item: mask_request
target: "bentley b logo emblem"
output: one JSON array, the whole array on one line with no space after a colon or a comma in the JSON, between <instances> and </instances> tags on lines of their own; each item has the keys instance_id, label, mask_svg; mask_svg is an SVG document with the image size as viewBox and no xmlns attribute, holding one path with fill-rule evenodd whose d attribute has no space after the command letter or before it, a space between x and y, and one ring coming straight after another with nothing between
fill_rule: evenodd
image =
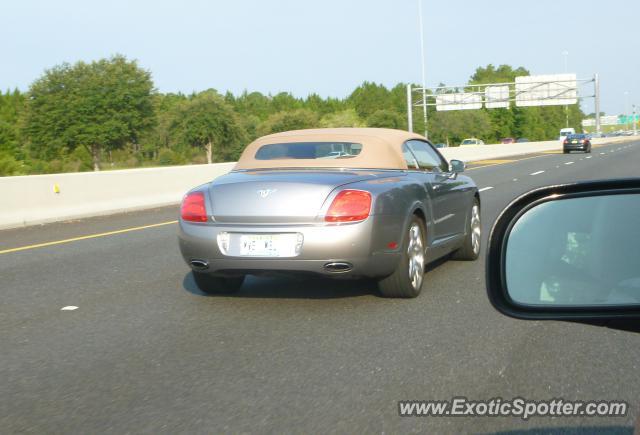
<instances>
[{"instance_id":1,"label":"bentley b logo emblem","mask_svg":"<svg viewBox=\"0 0 640 435\"><path fill-rule=\"evenodd\" d=\"M272 193L273 193L277 191L277 189L260 189L262 190L258 190L257 192L261 198L265 198Z\"/></svg>"}]
</instances>

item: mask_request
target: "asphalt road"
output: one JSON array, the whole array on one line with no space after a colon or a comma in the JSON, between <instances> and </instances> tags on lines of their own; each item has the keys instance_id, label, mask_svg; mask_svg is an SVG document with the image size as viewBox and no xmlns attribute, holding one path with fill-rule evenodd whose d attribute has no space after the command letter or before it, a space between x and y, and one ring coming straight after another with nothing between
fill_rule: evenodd
<instances>
[{"instance_id":1,"label":"asphalt road","mask_svg":"<svg viewBox=\"0 0 640 435\"><path fill-rule=\"evenodd\" d=\"M519 321L502 316L489 305L485 292L483 258L475 262L448 261L430 268L421 297L410 301L379 298L370 284L297 279L249 278L237 296L205 296L197 290L177 248L175 223L151 228L0 254L0 433L323 433L490 432L550 429L589 433L597 426L612 433L630 433L640 406L640 334L569 323ZM499 211L517 195L537 186L569 181L640 175L640 142L594 148L593 154L549 154L496 165L477 165L468 172L482 189L484 240ZM453 417L399 418L397 400L446 400L462 395L474 400L521 397L538 400L561 397L568 400L627 400L632 413L622 418L559 418ZM0 250L176 220L177 208L169 208L0 232ZM78 306L74 311L61 311L61 307Z\"/></svg>"}]
</instances>

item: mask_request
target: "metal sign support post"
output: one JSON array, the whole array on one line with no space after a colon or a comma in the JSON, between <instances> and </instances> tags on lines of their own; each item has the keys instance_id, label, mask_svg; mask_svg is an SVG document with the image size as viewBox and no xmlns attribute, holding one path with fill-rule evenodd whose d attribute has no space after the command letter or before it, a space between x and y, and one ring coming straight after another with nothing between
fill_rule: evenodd
<instances>
[{"instance_id":1,"label":"metal sign support post","mask_svg":"<svg viewBox=\"0 0 640 435\"><path fill-rule=\"evenodd\" d=\"M412 132L413 132L413 116L412 89L412 85L408 83L407 88L407 120L408 126L407 131Z\"/></svg>"},{"instance_id":2,"label":"metal sign support post","mask_svg":"<svg viewBox=\"0 0 640 435\"><path fill-rule=\"evenodd\" d=\"M423 87L422 91L423 95L423 99L422 103L423 109L424 134L425 138L429 139L428 138L428 129L427 108L427 98L426 89Z\"/></svg>"},{"instance_id":3,"label":"metal sign support post","mask_svg":"<svg viewBox=\"0 0 640 435\"><path fill-rule=\"evenodd\" d=\"M418 3L420 39L421 54L422 72L422 104L423 108L424 128L424 135L428 140L427 105L427 98L425 64L424 37L423 25L422 8L422 0L419 0Z\"/></svg>"},{"instance_id":4,"label":"metal sign support post","mask_svg":"<svg viewBox=\"0 0 640 435\"><path fill-rule=\"evenodd\" d=\"M600 106L600 88L599 77L598 73L594 73L594 85L595 107L595 123L596 133L599 135L601 132Z\"/></svg>"}]
</instances>

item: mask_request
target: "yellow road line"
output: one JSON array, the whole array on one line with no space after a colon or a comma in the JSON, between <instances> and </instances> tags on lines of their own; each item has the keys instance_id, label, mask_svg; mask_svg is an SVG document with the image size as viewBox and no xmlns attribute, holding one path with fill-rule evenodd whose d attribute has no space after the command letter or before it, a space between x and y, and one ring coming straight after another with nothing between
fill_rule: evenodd
<instances>
[{"instance_id":1,"label":"yellow road line","mask_svg":"<svg viewBox=\"0 0 640 435\"><path fill-rule=\"evenodd\" d=\"M485 160L481 160L475 161L472 163L481 165L490 164L499 164L508 163L514 161L514 159L489 159Z\"/></svg>"},{"instance_id":2,"label":"yellow road line","mask_svg":"<svg viewBox=\"0 0 640 435\"><path fill-rule=\"evenodd\" d=\"M172 221L170 221L147 225L100 233L82 236L61 240L25 246L8 249L4 250L0 250L0 254L4 254L21 251L56 245L89 239L102 237L120 234L151 228L169 225L177 223L177 219Z\"/></svg>"},{"instance_id":3,"label":"yellow road line","mask_svg":"<svg viewBox=\"0 0 640 435\"><path fill-rule=\"evenodd\" d=\"M496 163L483 165L475 167L468 168L465 170L473 170L492 166L505 164L517 162L525 160L548 156L545 154L539 154L541 155L537 155L529 157L505 161L502 163ZM469 162L469 164L473 164L476 163L475 161L473 162Z\"/></svg>"}]
</instances>

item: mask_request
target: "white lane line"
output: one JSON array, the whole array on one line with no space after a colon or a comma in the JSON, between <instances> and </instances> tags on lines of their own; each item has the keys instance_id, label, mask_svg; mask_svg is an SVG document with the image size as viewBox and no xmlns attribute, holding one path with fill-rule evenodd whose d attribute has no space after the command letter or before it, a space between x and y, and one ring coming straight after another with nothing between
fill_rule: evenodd
<instances>
[{"instance_id":1,"label":"white lane line","mask_svg":"<svg viewBox=\"0 0 640 435\"><path fill-rule=\"evenodd\" d=\"M602 155L605 155L605 152L601 152L598 154Z\"/></svg>"},{"instance_id":2,"label":"white lane line","mask_svg":"<svg viewBox=\"0 0 640 435\"><path fill-rule=\"evenodd\" d=\"M588 156L584 158L588 159L591 159L593 157L591 156Z\"/></svg>"},{"instance_id":3,"label":"white lane line","mask_svg":"<svg viewBox=\"0 0 640 435\"><path fill-rule=\"evenodd\" d=\"M573 161L569 161L571 162L566 162L565 165L570 165L574 163Z\"/></svg>"},{"instance_id":4,"label":"white lane line","mask_svg":"<svg viewBox=\"0 0 640 435\"><path fill-rule=\"evenodd\" d=\"M72 311L78 309L78 307L76 306L72 306L72 305L70 306L66 306L61 308L61 311Z\"/></svg>"},{"instance_id":5,"label":"white lane line","mask_svg":"<svg viewBox=\"0 0 640 435\"><path fill-rule=\"evenodd\" d=\"M489 187L486 187L479 189L479 193L480 192L486 191L489 190L494 188L491 186L487 186Z\"/></svg>"},{"instance_id":6,"label":"white lane line","mask_svg":"<svg viewBox=\"0 0 640 435\"><path fill-rule=\"evenodd\" d=\"M516 178L513 179L514 182L519 180Z\"/></svg>"},{"instance_id":7,"label":"white lane line","mask_svg":"<svg viewBox=\"0 0 640 435\"><path fill-rule=\"evenodd\" d=\"M543 170L542 170L529 174L532 176L533 176L546 172Z\"/></svg>"}]
</instances>

